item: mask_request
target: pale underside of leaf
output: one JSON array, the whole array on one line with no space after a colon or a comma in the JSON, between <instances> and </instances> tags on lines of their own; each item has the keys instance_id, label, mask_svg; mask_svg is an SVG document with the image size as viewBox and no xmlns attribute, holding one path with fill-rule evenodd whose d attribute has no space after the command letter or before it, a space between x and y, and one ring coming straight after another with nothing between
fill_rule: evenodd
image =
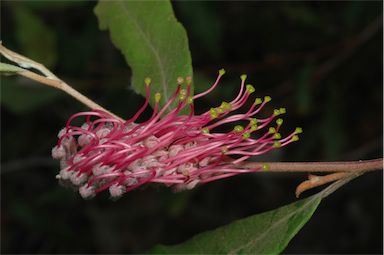
<instances>
[{"instance_id":1,"label":"pale underside of leaf","mask_svg":"<svg viewBox=\"0 0 384 255\"><path fill-rule=\"evenodd\" d=\"M18 72L25 71L24 69L17 66L5 63L0 62L0 73L5 74L13 74Z\"/></svg>"}]
</instances>

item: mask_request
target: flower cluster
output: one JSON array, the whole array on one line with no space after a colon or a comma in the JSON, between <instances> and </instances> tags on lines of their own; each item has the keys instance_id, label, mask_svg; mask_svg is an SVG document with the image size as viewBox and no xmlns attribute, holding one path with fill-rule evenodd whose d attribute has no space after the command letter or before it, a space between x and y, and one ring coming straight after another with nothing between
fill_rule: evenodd
<instances>
[{"instance_id":1,"label":"flower cluster","mask_svg":"<svg viewBox=\"0 0 384 255\"><path fill-rule=\"evenodd\" d=\"M241 84L239 94L230 102L222 102L220 106L198 115L194 113L194 101L212 91L218 84L225 71L222 69L213 85L205 92L192 96L190 95L191 77L186 78L186 88L182 89L183 79L179 77L177 89L163 107L159 106L161 94L155 93L155 104L152 116L141 124L135 122L149 104L151 79L145 79L146 91L146 102L131 119L123 121L99 110L77 113L70 117L65 127L58 134L58 143L52 150L52 157L61 161L61 169L57 178L78 188L82 198L89 198L104 190L109 189L111 197L117 197L146 183L162 183L180 190L193 188L197 185L244 173L267 170L268 165L262 165L258 168L250 169L241 168L241 163L251 157L260 155L298 140L298 134L303 131L299 128L283 139L278 130L284 121L277 117L285 112L285 108L275 109L268 118L257 118L253 117L272 99L270 97L256 98L246 113L229 115L244 105L255 90L253 86L245 83L246 75L241 75ZM246 123L242 125L235 125L232 130L226 133L214 132L221 127L233 123ZM85 122L79 127L72 123L79 118L85 118ZM179 112L185 108L189 108L189 114L183 115ZM175 101L178 105L171 111L166 112Z\"/></svg>"}]
</instances>

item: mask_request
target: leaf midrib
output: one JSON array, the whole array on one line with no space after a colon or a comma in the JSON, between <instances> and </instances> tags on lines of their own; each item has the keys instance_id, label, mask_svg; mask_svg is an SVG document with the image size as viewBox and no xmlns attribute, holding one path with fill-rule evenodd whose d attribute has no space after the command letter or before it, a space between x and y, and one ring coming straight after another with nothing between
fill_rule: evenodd
<instances>
[{"instance_id":1,"label":"leaf midrib","mask_svg":"<svg viewBox=\"0 0 384 255\"><path fill-rule=\"evenodd\" d=\"M237 254L239 250L246 248L263 238L271 232L271 230L275 229L280 223L288 219L295 214L296 214L302 211L308 207L308 206L314 202L314 200L318 199L317 195L315 198L311 199L301 207L297 210L290 213L283 217L268 228L268 230L264 232L256 238L251 240L243 245L238 247L235 249L229 252L228 254Z\"/></svg>"},{"instance_id":2,"label":"leaf midrib","mask_svg":"<svg viewBox=\"0 0 384 255\"><path fill-rule=\"evenodd\" d=\"M157 50L152 43L148 36L143 29L142 29L137 21L127 8L123 1L119 1L118 3L122 6L123 11L126 12L129 17L132 17L132 20L134 25L140 33L144 39L145 43L146 42L153 53L157 62L159 67L161 80L161 84L163 89L163 93L165 101L168 101L168 94L164 66Z\"/></svg>"}]
</instances>

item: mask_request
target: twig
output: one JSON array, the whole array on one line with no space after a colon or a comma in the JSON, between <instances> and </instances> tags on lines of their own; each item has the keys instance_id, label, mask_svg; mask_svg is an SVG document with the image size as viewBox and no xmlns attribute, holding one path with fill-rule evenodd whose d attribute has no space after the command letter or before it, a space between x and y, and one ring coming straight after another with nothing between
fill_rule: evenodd
<instances>
[{"instance_id":1,"label":"twig","mask_svg":"<svg viewBox=\"0 0 384 255\"><path fill-rule=\"evenodd\" d=\"M337 172L339 173L334 173L323 176L311 175L311 173L308 177L308 179L297 186L295 194L297 198L301 195L300 194L307 190L338 180L339 180L351 175L351 173L345 172Z\"/></svg>"},{"instance_id":2,"label":"twig","mask_svg":"<svg viewBox=\"0 0 384 255\"><path fill-rule=\"evenodd\" d=\"M37 70L44 74L47 77L53 79L59 80L60 79L51 72L43 65L28 58L8 49L2 45L2 43L0 40L0 51L3 56L12 61L18 64L22 67L27 69L32 68Z\"/></svg>"},{"instance_id":3,"label":"twig","mask_svg":"<svg viewBox=\"0 0 384 255\"><path fill-rule=\"evenodd\" d=\"M239 167L244 168L256 168L261 166L259 165L264 165L268 166L266 171L271 172L354 172L371 171L378 170L383 168L383 158L378 159L360 161L352 161L330 162L246 162L239 164Z\"/></svg>"},{"instance_id":4,"label":"twig","mask_svg":"<svg viewBox=\"0 0 384 255\"><path fill-rule=\"evenodd\" d=\"M371 160L361 161L333 162L245 162L241 164L241 168L256 168L263 164L264 173L265 171L274 172L334 172L323 176L319 176L310 174L307 180L298 185L295 193L297 198L303 192L308 190L328 183L347 178L353 175L359 176L369 171L379 170L383 168L383 158Z\"/></svg>"},{"instance_id":5,"label":"twig","mask_svg":"<svg viewBox=\"0 0 384 255\"><path fill-rule=\"evenodd\" d=\"M123 119L109 111L104 108L79 92L66 83L60 80L54 80L37 74L33 72L29 71L25 70L27 71L18 72L19 75L23 76L36 81L45 85L59 89L65 92L73 97L91 109L98 109L108 113L117 119L123 121Z\"/></svg>"},{"instance_id":6,"label":"twig","mask_svg":"<svg viewBox=\"0 0 384 255\"><path fill-rule=\"evenodd\" d=\"M16 73L20 75L36 81L40 83L54 88L59 89L65 92L93 110L101 110L108 113L115 118L123 121L123 119L109 111L80 93L69 85L57 77L46 68L42 65L26 57L12 51L4 47L0 41L0 53L7 58L12 61L16 63L20 66L24 68L33 68L41 72L45 76L37 74L31 71L25 70Z\"/></svg>"}]
</instances>

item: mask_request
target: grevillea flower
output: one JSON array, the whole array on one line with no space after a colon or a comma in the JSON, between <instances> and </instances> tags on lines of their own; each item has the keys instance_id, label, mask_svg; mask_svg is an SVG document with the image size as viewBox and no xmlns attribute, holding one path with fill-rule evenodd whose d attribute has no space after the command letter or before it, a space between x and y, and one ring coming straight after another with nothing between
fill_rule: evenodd
<instances>
[{"instance_id":1,"label":"grevillea flower","mask_svg":"<svg viewBox=\"0 0 384 255\"><path fill-rule=\"evenodd\" d=\"M268 95L263 98L256 98L246 113L237 113L229 115L244 105L255 90L252 85L245 85L246 75L241 75L241 84L239 94L230 102L224 102L219 106L199 115L194 113L194 101L212 91L218 84L225 71L222 69L213 85L205 92L192 96L190 94L191 79L186 77L186 89L182 89L183 79L179 77L177 89L169 100L161 109L159 105L161 94L155 93L155 104L152 116L142 124L135 122L149 104L150 94L150 78L145 79L146 89L146 100L144 104L132 118L125 121L118 119L103 111L93 111L77 113L70 117L65 127L58 134L58 143L52 150L52 157L61 161L61 169L57 178L78 188L82 197L89 198L104 190L109 189L111 197L117 197L147 183L162 183L168 186L173 186L176 190L191 189L197 185L240 174L266 170L268 165L261 165L257 168L249 169L241 168L241 163L251 157L260 155L298 140L297 134L303 132L299 128L283 139L279 132L283 119L276 117L286 112L284 108L277 109L267 118L254 118L271 99ZM219 128L229 124L234 126L232 130L226 133L216 132ZM79 117L86 121L81 126L72 125ZM168 108L173 102L177 102L176 108L167 113ZM185 108L189 108L189 115L181 115L180 111Z\"/></svg>"}]
</instances>

